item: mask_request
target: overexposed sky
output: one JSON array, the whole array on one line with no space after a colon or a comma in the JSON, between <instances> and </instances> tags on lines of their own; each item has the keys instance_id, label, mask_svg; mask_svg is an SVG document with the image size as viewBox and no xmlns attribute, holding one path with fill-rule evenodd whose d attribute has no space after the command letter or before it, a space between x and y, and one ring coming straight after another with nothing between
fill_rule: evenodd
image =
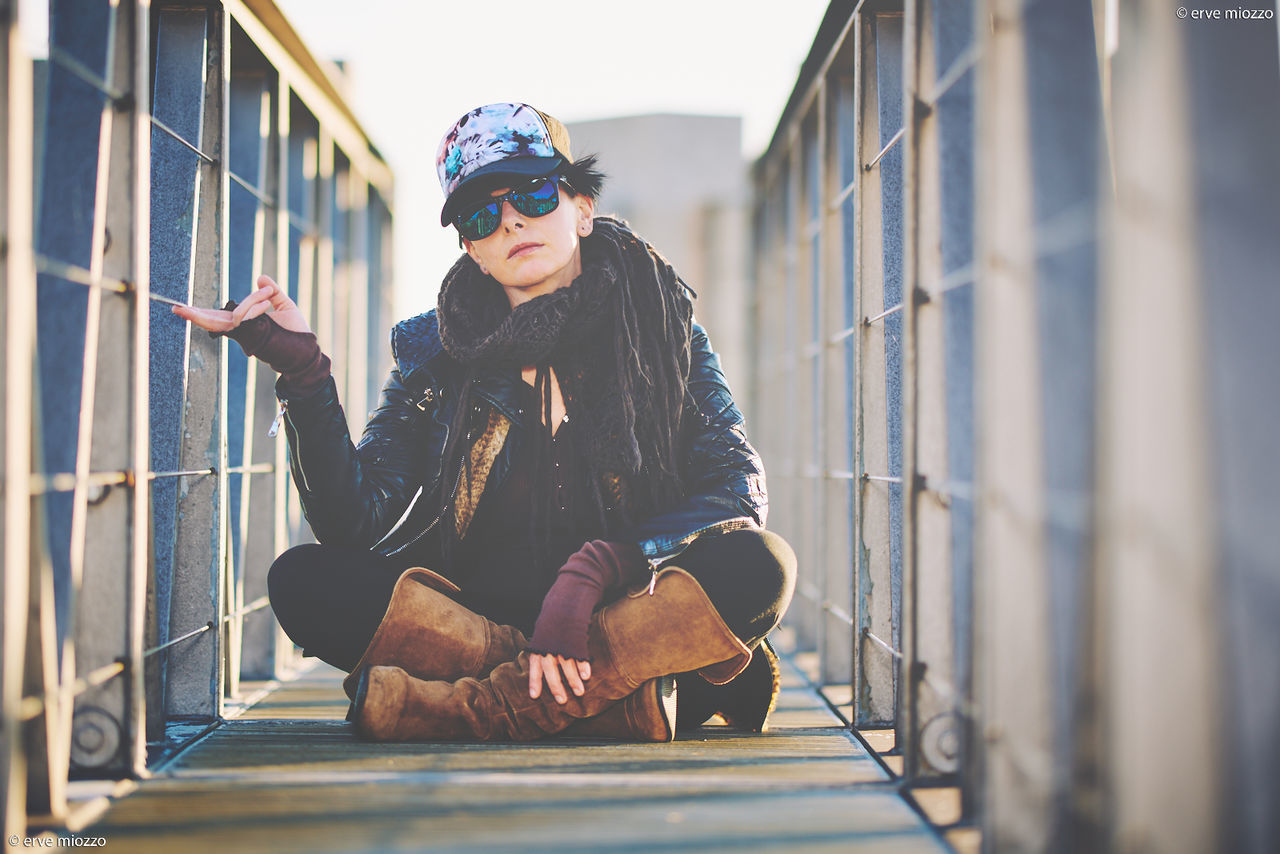
<instances>
[{"instance_id":1,"label":"overexposed sky","mask_svg":"<svg viewBox=\"0 0 1280 854\"><path fill-rule=\"evenodd\" d=\"M347 60L353 109L395 172L397 316L409 316L432 307L440 279L459 252L454 231L438 226L442 197L433 163L439 139L456 119L475 106L498 101L525 101L567 122L658 112L743 116L745 157L755 158L768 143L826 9L827 0L637 0L577 0L442 2L423 0L275 0L317 57ZM608 171L608 152L600 152L602 164Z\"/></svg>"}]
</instances>

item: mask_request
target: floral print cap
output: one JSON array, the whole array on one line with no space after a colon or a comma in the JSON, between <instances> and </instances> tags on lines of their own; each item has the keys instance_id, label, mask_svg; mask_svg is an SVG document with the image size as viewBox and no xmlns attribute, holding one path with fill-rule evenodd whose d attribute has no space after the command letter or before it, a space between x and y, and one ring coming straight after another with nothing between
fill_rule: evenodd
<instances>
[{"instance_id":1,"label":"floral print cap","mask_svg":"<svg viewBox=\"0 0 1280 854\"><path fill-rule=\"evenodd\" d=\"M441 225L447 225L451 219L457 191L470 181L483 175L508 174L537 177L571 160L568 132L558 120L526 104L516 103L495 103L476 108L459 119L441 141L436 158L437 171L446 200L441 216Z\"/></svg>"}]
</instances>

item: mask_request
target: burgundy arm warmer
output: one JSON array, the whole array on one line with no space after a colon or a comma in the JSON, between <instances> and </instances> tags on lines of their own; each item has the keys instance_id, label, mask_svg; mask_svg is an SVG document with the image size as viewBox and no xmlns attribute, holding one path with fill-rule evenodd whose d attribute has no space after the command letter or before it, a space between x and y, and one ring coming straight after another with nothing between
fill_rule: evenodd
<instances>
[{"instance_id":1,"label":"burgundy arm warmer","mask_svg":"<svg viewBox=\"0 0 1280 854\"><path fill-rule=\"evenodd\" d=\"M592 614L608 589L621 586L638 577L646 562L638 546L632 544L595 540L588 542L568 559L545 597L530 643L531 652L558 655L582 661L589 660L587 644L587 629Z\"/></svg>"},{"instance_id":2,"label":"burgundy arm warmer","mask_svg":"<svg viewBox=\"0 0 1280 854\"><path fill-rule=\"evenodd\" d=\"M284 383L290 393L301 396L317 391L326 382L331 372L330 360L320 349L314 333L301 333L284 329L265 313L245 321L225 335L237 342L245 353L267 363L273 370L282 375ZM231 311L237 304L233 299L223 309ZM217 338L217 333L210 334Z\"/></svg>"}]
</instances>

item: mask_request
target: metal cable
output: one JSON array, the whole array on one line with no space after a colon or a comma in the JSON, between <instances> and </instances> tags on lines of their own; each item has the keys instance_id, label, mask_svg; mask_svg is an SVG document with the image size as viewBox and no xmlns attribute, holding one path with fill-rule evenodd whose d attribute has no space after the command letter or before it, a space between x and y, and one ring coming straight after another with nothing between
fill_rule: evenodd
<instances>
[{"instance_id":1,"label":"metal cable","mask_svg":"<svg viewBox=\"0 0 1280 854\"><path fill-rule=\"evenodd\" d=\"M229 474L256 474L273 473L275 469L274 463L259 463L255 464L230 467L225 471Z\"/></svg>"},{"instance_id":2,"label":"metal cable","mask_svg":"<svg viewBox=\"0 0 1280 854\"><path fill-rule=\"evenodd\" d=\"M47 274L71 283L100 288L114 293L129 294L132 290L132 285L126 281L96 274L85 268L36 253L34 257L36 272L40 274Z\"/></svg>"},{"instance_id":3,"label":"metal cable","mask_svg":"<svg viewBox=\"0 0 1280 854\"><path fill-rule=\"evenodd\" d=\"M78 478L75 473L34 473L30 475L30 492L31 496L71 492L82 486L87 488L96 486L107 487L117 485L132 485L132 478L129 472L119 471L117 472L94 472Z\"/></svg>"},{"instance_id":4,"label":"metal cable","mask_svg":"<svg viewBox=\"0 0 1280 854\"><path fill-rule=\"evenodd\" d=\"M822 605L823 610L845 623L851 626L855 625L855 619L849 613L830 602L824 601Z\"/></svg>"},{"instance_id":5,"label":"metal cable","mask_svg":"<svg viewBox=\"0 0 1280 854\"><path fill-rule=\"evenodd\" d=\"M897 661L902 661L903 657L902 653L870 631L870 628L864 626L861 631L863 637L869 639L874 643L882 648L894 657Z\"/></svg>"},{"instance_id":6,"label":"metal cable","mask_svg":"<svg viewBox=\"0 0 1280 854\"><path fill-rule=\"evenodd\" d=\"M977 44L971 43L956 59L948 69L936 83L933 90L925 102L930 108L934 107L943 96L970 70L976 66L980 54Z\"/></svg>"},{"instance_id":7,"label":"metal cable","mask_svg":"<svg viewBox=\"0 0 1280 854\"><path fill-rule=\"evenodd\" d=\"M903 138L905 131L905 126L900 128L884 147L876 156L872 161L864 165L864 171L869 171Z\"/></svg>"},{"instance_id":8,"label":"metal cable","mask_svg":"<svg viewBox=\"0 0 1280 854\"><path fill-rule=\"evenodd\" d=\"M126 97L127 93L114 89L105 80L63 49L50 45L49 50L49 60L71 73L113 101L120 101Z\"/></svg>"},{"instance_id":9,"label":"metal cable","mask_svg":"<svg viewBox=\"0 0 1280 854\"><path fill-rule=\"evenodd\" d=\"M165 478L188 476L199 476L216 475L216 469L212 467L208 469L179 471L153 472L149 472L147 476L149 480L155 480Z\"/></svg>"},{"instance_id":10,"label":"metal cable","mask_svg":"<svg viewBox=\"0 0 1280 854\"><path fill-rule=\"evenodd\" d=\"M183 136L153 115L149 117L152 124L170 136L175 140L193 152L200 158L209 164L212 165L217 163L216 159L207 154L193 144L186 140Z\"/></svg>"},{"instance_id":11,"label":"metal cable","mask_svg":"<svg viewBox=\"0 0 1280 854\"><path fill-rule=\"evenodd\" d=\"M34 259L37 273L50 275L70 283L100 288L109 292L127 295L135 292L135 287L131 282L106 276L95 275L92 271L74 264L69 264L36 252ZM149 291L147 295L148 300L179 306L186 306L186 303Z\"/></svg>"},{"instance_id":12,"label":"metal cable","mask_svg":"<svg viewBox=\"0 0 1280 854\"><path fill-rule=\"evenodd\" d=\"M143 654L144 658L151 656L184 641L215 628L215 622L211 620L203 626L171 640L158 646L145 651Z\"/></svg>"},{"instance_id":13,"label":"metal cable","mask_svg":"<svg viewBox=\"0 0 1280 854\"><path fill-rule=\"evenodd\" d=\"M263 609L269 606L269 596L264 595L238 610L227 615L223 618L223 622L228 622L258 611Z\"/></svg>"},{"instance_id":14,"label":"metal cable","mask_svg":"<svg viewBox=\"0 0 1280 854\"><path fill-rule=\"evenodd\" d=\"M266 195L255 186L231 171L228 171L228 175L232 181L240 186L252 195L266 207L274 209L276 204L274 199Z\"/></svg>"},{"instance_id":15,"label":"metal cable","mask_svg":"<svg viewBox=\"0 0 1280 854\"><path fill-rule=\"evenodd\" d=\"M66 692L70 698L75 698L92 688L100 686L126 670L126 664L121 658L111 663L99 668L73 682ZM20 702L18 718L24 722L33 720L45 711L58 697L60 692L56 689L41 695L25 697Z\"/></svg>"},{"instance_id":16,"label":"metal cable","mask_svg":"<svg viewBox=\"0 0 1280 854\"><path fill-rule=\"evenodd\" d=\"M868 326L877 321L894 314L902 310L904 304L900 303L877 315L864 318L863 324Z\"/></svg>"}]
</instances>

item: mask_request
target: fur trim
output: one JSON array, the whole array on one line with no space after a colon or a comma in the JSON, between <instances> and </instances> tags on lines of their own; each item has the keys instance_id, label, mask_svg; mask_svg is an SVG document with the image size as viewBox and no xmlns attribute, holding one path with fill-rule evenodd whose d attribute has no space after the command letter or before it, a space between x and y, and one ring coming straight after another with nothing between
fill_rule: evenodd
<instances>
[{"instance_id":1,"label":"fur trim","mask_svg":"<svg viewBox=\"0 0 1280 854\"><path fill-rule=\"evenodd\" d=\"M486 427L471 447L469 465L462 467L454 513L456 535L461 539L473 518L490 471L506 440L511 424L510 420L496 409L490 408Z\"/></svg>"}]
</instances>

